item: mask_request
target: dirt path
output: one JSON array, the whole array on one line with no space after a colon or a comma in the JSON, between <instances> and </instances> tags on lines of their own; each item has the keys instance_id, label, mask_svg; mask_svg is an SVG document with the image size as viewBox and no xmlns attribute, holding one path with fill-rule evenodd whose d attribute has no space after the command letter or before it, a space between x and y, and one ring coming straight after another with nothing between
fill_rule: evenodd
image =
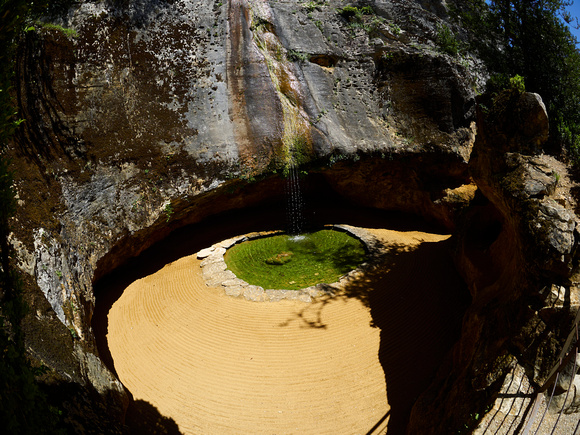
<instances>
[{"instance_id":1,"label":"dirt path","mask_svg":"<svg viewBox=\"0 0 580 435\"><path fill-rule=\"evenodd\" d=\"M222 288L208 288L201 276L199 262L193 255L169 264L156 273L131 284L111 308L108 315L108 344L119 378L137 400L148 402L162 414L175 420L181 432L187 434L338 434L366 434L379 422L373 433L385 433L390 418L383 418L390 410L387 396L389 389L380 357L381 331L374 320L365 298L341 297L311 304L289 301L258 303L226 296ZM423 241L438 242L446 236L414 232L370 230L386 242L413 250ZM398 291L397 282L388 282L372 291Z\"/></svg>"}]
</instances>

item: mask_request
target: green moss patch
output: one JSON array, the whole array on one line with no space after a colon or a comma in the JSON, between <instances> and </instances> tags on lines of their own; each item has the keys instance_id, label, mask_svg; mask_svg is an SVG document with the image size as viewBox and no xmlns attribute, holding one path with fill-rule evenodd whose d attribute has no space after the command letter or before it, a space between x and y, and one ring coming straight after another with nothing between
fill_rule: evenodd
<instances>
[{"instance_id":1,"label":"green moss patch","mask_svg":"<svg viewBox=\"0 0 580 435\"><path fill-rule=\"evenodd\" d=\"M267 289L280 289L297 290L321 283L329 283L336 282L341 276L358 267L366 258L366 252L365 247L361 241L342 231L328 230L323 230L298 236L278 235L248 241L234 245L225 253L225 261L228 267L239 278L253 285L257 285Z\"/></svg>"},{"instance_id":2,"label":"green moss patch","mask_svg":"<svg viewBox=\"0 0 580 435\"><path fill-rule=\"evenodd\" d=\"M266 258L266 263L270 265L282 265L287 263L292 260L293 253L291 252L282 252L280 253L275 255L267 259Z\"/></svg>"}]
</instances>

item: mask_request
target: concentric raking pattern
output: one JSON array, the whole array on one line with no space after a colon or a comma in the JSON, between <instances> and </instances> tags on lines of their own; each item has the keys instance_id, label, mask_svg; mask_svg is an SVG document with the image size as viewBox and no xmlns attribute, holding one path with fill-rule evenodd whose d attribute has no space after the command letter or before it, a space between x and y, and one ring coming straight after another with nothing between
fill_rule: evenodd
<instances>
[{"instance_id":1,"label":"concentric raking pattern","mask_svg":"<svg viewBox=\"0 0 580 435\"><path fill-rule=\"evenodd\" d=\"M284 434L291 433L310 434L367 433L389 410L385 377L379 358L381 330L375 327L368 308L357 298L331 298L307 304L286 300L269 303L257 303L227 296L221 288L208 287L201 274L200 261L191 255L167 265L158 272L131 284L111 309L108 316L108 342L118 376L135 398L149 402L162 414L175 420L184 434ZM405 234L382 232L381 236L416 246L427 237L442 238L421 233ZM375 433L383 432L389 419L385 419Z\"/></svg>"}]
</instances>

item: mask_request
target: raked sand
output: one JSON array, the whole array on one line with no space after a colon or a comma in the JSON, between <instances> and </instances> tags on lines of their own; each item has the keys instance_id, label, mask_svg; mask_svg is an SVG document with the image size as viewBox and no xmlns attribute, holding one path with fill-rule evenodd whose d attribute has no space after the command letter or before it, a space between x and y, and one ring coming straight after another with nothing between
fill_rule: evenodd
<instances>
[{"instance_id":1,"label":"raked sand","mask_svg":"<svg viewBox=\"0 0 580 435\"><path fill-rule=\"evenodd\" d=\"M296 301L252 302L225 295L222 288L207 287L201 275L200 262L195 256L187 256L167 265L156 273L134 282L127 287L109 311L107 340L117 374L136 400L150 403L164 416L173 419L183 434L350 434L385 433L391 417L386 372L390 359L379 355L387 349L382 329L389 323L383 319L377 322L380 309L369 304L370 293L379 292L394 294L401 291L408 292L409 283L401 282L400 275L411 280L424 269L421 258L406 260L409 273L396 274L393 280L369 279L369 293L365 297L338 297L308 304ZM445 236L415 232L398 232L386 230L369 230L385 242L413 252L424 241L440 246ZM429 282L446 278L429 277Z\"/></svg>"}]
</instances>

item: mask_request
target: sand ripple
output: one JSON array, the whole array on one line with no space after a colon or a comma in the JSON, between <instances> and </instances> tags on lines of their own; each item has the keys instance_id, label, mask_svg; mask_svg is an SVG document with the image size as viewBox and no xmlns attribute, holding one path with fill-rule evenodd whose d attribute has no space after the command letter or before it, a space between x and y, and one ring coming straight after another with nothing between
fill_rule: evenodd
<instances>
[{"instance_id":1,"label":"sand ripple","mask_svg":"<svg viewBox=\"0 0 580 435\"><path fill-rule=\"evenodd\" d=\"M363 433L370 422L379 420L388 409L384 376L378 360L379 331L371 327L369 311L357 300L329 302L322 311L323 328L312 328L302 319L316 321L320 306L296 302L256 303L225 296L221 289L208 288L200 275L199 261L192 256L176 261L155 274L131 284L110 311L108 342L120 379L136 398L151 402L164 415L172 417L183 433Z\"/></svg>"},{"instance_id":2,"label":"sand ripple","mask_svg":"<svg viewBox=\"0 0 580 435\"><path fill-rule=\"evenodd\" d=\"M372 326L371 310L356 298L339 298L307 304L296 301L257 303L225 295L222 289L207 287L201 275L200 262L192 255L167 265L158 272L132 283L111 308L108 315L108 344L119 378L136 399L150 402L162 414L175 420L184 434L288 434L342 434L367 433L389 410L385 377L379 358L381 329ZM397 243L418 244L416 235L405 237L398 235ZM383 433L388 420L375 433ZM389 343L383 343L383 353Z\"/></svg>"}]
</instances>

